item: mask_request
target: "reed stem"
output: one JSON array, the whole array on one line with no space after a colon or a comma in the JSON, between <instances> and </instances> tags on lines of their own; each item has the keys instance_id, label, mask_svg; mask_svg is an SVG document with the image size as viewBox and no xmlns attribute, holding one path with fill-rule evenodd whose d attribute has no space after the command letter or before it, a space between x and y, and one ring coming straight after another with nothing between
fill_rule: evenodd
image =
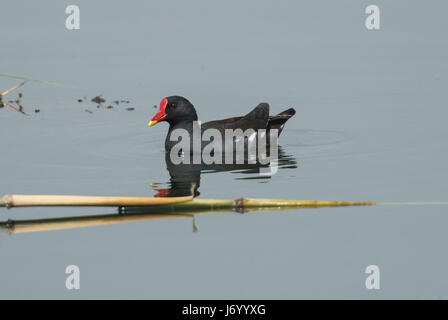
<instances>
[{"instance_id":1,"label":"reed stem","mask_svg":"<svg viewBox=\"0 0 448 320\"><path fill-rule=\"evenodd\" d=\"M124 206L123 211L127 213L138 212L152 212L159 211L163 209L165 213L189 211L199 211L212 210L212 211L225 209L230 210L234 210L238 212L244 212L253 211L261 209L302 208L336 207L347 206L358 206L373 205L377 204L376 202L354 201L326 201L304 200L290 200L268 199L254 199L242 198L234 200L208 199L196 198L190 201L150 207L134 207L132 208Z\"/></svg>"},{"instance_id":2,"label":"reed stem","mask_svg":"<svg viewBox=\"0 0 448 320\"><path fill-rule=\"evenodd\" d=\"M229 209L244 210L250 208L270 208L285 207L306 208L350 206L376 205L376 202L336 201L296 200L264 199L258 199L242 198L234 200L214 199L195 199L191 196L181 197L167 197L163 198L145 197L106 197L84 196L44 195L8 195L0 199L0 206L5 206L9 208L16 207L45 206L102 206L135 207L152 206L158 210L162 208L166 211L176 211L189 210L197 208L216 209Z\"/></svg>"},{"instance_id":3,"label":"reed stem","mask_svg":"<svg viewBox=\"0 0 448 320\"><path fill-rule=\"evenodd\" d=\"M47 195L6 195L0 201L0 206L4 206L8 208L17 207L44 206L100 206L104 207L109 206L150 206L155 205L170 204L192 200L193 196L163 198L147 197L108 197L86 196Z\"/></svg>"}]
</instances>

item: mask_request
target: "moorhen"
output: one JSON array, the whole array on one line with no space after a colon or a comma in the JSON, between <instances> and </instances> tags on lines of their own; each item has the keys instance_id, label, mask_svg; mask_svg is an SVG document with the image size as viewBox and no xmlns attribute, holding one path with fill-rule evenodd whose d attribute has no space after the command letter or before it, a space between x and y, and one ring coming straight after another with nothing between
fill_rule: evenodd
<instances>
[{"instance_id":1,"label":"moorhen","mask_svg":"<svg viewBox=\"0 0 448 320\"><path fill-rule=\"evenodd\" d=\"M224 138L224 129L241 129L244 131L248 129L255 129L253 130L265 129L268 135L270 129L277 129L279 136L283 129L284 125L288 119L292 117L296 111L292 108L286 110L276 115L269 116L269 104L265 103L261 103L250 112L244 116L229 118L221 120L217 120L206 122L201 124L201 131L212 128L219 130ZM170 137L173 130L180 128L187 130L191 135L193 131L193 122L199 120L196 111L192 103L185 98L180 96L171 96L165 98L161 101L160 106L158 111L148 124L149 128L150 127L162 121L169 122L169 130L165 140L165 150L170 151L173 146L179 141L171 141Z\"/></svg>"}]
</instances>

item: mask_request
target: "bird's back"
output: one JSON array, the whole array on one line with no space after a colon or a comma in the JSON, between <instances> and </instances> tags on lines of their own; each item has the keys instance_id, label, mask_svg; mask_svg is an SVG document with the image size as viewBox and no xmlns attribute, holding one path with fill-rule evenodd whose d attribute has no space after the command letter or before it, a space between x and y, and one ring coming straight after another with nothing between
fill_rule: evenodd
<instances>
[{"instance_id":1,"label":"bird's back","mask_svg":"<svg viewBox=\"0 0 448 320\"><path fill-rule=\"evenodd\" d=\"M225 143L226 129L234 130L235 135L234 138L238 140L239 138L250 139L244 136L250 129L256 131L264 128L269 137L269 129L277 129L279 134L280 134L287 120L295 114L295 110L291 108L273 116L269 116L269 103L260 103L246 115L219 120L209 121L201 124L201 137L203 132L209 129L215 129L220 133L224 144ZM166 150L170 150L178 141L171 141L170 137L173 130L179 128L187 130L190 135L191 140L193 137L193 130L194 126L192 122L180 123L170 128L169 132L166 138L165 145ZM201 141L199 145L203 147L209 143L206 141ZM242 133L238 133L238 130L242 130ZM257 137L256 133L252 138ZM193 146L191 143L191 151Z\"/></svg>"},{"instance_id":2,"label":"bird's back","mask_svg":"<svg viewBox=\"0 0 448 320\"><path fill-rule=\"evenodd\" d=\"M256 130L261 129L266 129L267 127L269 116L269 104L265 103L261 103L257 106L250 112L244 116L236 117L229 118L220 120L216 120L203 123L201 127L204 130L212 128L216 129L222 132L226 129L241 129L244 131L248 129L252 129Z\"/></svg>"}]
</instances>

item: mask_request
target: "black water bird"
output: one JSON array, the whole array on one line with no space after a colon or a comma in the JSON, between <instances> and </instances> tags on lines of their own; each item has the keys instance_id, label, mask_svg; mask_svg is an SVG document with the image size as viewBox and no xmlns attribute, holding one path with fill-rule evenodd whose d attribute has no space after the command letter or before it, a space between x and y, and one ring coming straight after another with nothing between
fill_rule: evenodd
<instances>
[{"instance_id":1,"label":"black water bird","mask_svg":"<svg viewBox=\"0 0 448 320\"><path fill-rule=\"evenodd\" d=\"M266 130L266 134L269 136L269 129L277 129L279 136L282 131L287 120L291 118L296 112L292 107L276 115L269 116L269 103L261 103L247 114L243 116L234 117L225 119L206 122L201 124L201 128L202 132L208 129L216 129L224 136L225 129L240 129L245 132L248 128L256 131L260 129ZM169 123L169 130L165 140L165 150L169 152L177 142L170 139L172 132L176 129L185 129L192 135L194 122L198 120L196 111L192 103L185 98L180 96L171 96L163 99L160 104L159 110L151 120L148 125L150 127L160 122L165 121Z\"/></svg>"}]
</instances>

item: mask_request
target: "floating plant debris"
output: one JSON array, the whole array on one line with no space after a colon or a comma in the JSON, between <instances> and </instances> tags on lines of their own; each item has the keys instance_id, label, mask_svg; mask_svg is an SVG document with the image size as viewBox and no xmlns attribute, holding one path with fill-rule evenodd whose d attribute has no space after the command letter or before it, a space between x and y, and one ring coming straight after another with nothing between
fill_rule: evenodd
<instances>
[{"instance_id":1,"label":"floating plant debris","mask_svg":"<svg viewBox=\"0 0 448 320\"><path fill-rule=\"evenodd\" d=\"M89 101L91 101L97 104L96 107L97 109L101 109L99 108L110 110L115 109L119 110L118 106L121 104L130 104L130 100L124 99L109 100L110 102L111 100L110 104L105 105L104 103L108 100L102 96L103 95L99 95L97 96L96 96ZM86 97L83 97L76 100L80 103L87 101L88 101ZM129 107L124 109L127 111L131 111L135 110L135 107ZM84 111L91 113L93 112L91 110L87 111L88 109Z\"/></svg>"},{"instance_id":2,"label":"floating plant debris","mask_svg":"<svg viewBox=\"0 0 448 320\"><path fill-rule=\"evenodd\" d=\"M94 113L93 112L87 109L84 111L90 114Z\"/></svg>"},{"instance_id":3,"label":"floating plant debris","mask_svg":"<svg viewBox=\"0 0 448 320\"><path fill-rule=\"evenodd\" d=\"M21 93L19 93L19 97L15 101L11 100L10 100L7 102L3 101L3 97L9 93L15 90L20 87L26 83L26 81L23 82L1 93L0 94L0 106L3 107L5 106L13 110L23 114L26 115L28 115L23 111L23 107L20 104L20 100L23 96L23 94ZM15 103L20 107L18 108L17 108L11 105L10 103Z\"/></svg>"},{"instance_id":4,"label":"floating plant debris","mask_svg":"<svg viewBox=\"0 0 448 320\"><path fill-rule=\"evenodd\" d=\"M98 96L97 96L91 99L91 101L96 103L100 104L106 101L106 99L105 99L100 95Z\"/></svg>"}]
</instances>

